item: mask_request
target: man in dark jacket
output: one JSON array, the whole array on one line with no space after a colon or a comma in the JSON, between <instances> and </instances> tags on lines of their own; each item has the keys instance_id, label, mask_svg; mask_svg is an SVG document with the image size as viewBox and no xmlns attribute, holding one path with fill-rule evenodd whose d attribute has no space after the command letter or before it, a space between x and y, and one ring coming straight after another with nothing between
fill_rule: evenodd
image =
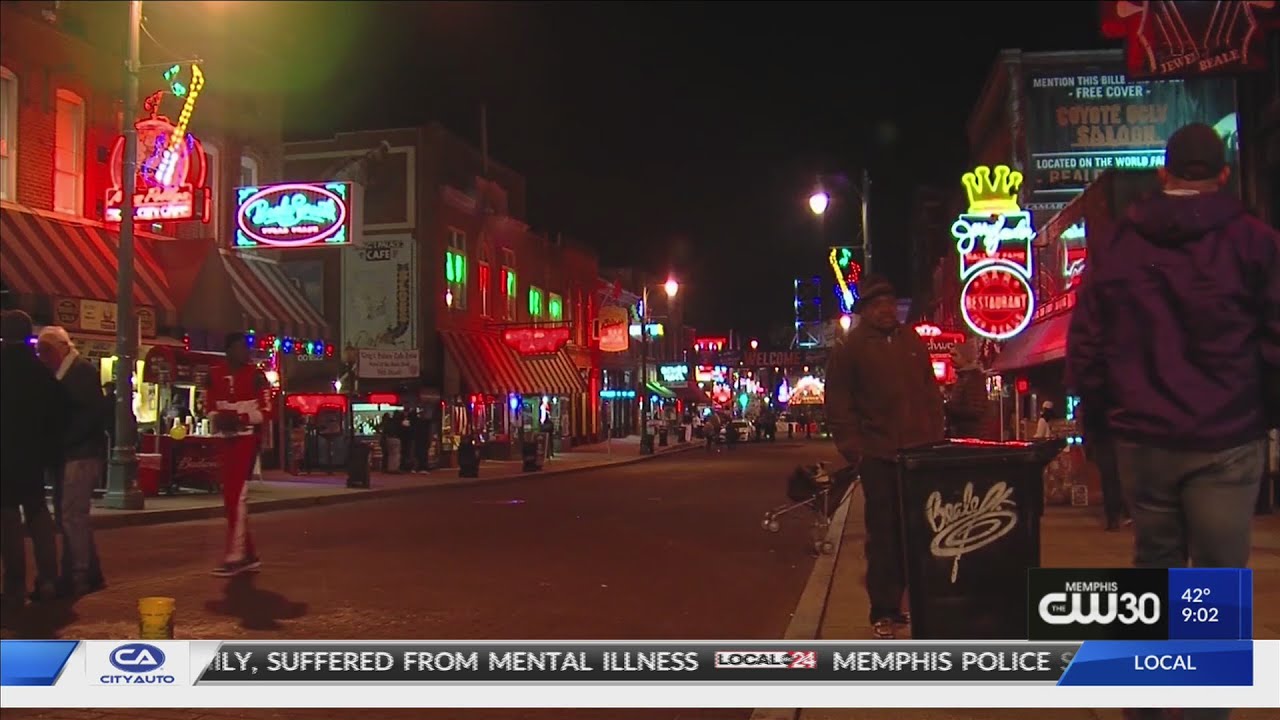
<instances>
[{"instance_id":1,"label":"man in dark jacket","mask_svg":"<svg viewBox=\"0 0 1280 720\"><path fill-rule=\"evenodd\" d=\"M0 381L2 385L0 396L0 511L0 545L3 555L3 601L5 611L25 605L26 571L24 520L32 541L36 566L35 599L50 600L56 595L57 555L54 523L45 501L44 474L57 461L61 428L61 410L64 405L63 395L55 379L38 361L29 342L33 329L30 317L19 311L6 311L0 319Z\"/></svg>"},{"instance_id":2,"label":"man in dark jacket","mask_svg":"<svg viewBox=\"0 0 1280 720\"><path fill-rule=\"evenodd\" d=\"M848 463L859 467L864 491L867 569L866 578L871 608L871 622L877 638L893 638L896 626L910 621L901 608L906 585L899 524L896 455L903 448L943 440L944 415L942 397L933 372L927 347L913 329L898 322L896 292L886 279L866 276L858 306L860 322L830 354L826 376L825 398L828 425L839 451Z\"/></svg>"},{"instance_id":3,"label":"man in dark jacket","mask_svg":"<svg viewBox=\"0 0 1280 720\"><path fill-rule=\"evenodd\" d=\"M994 441L1000 441L999 415L990 399L987 387L987 377L980 364L978 340L972 338L954 347L950 354L957 378L945 407L951 437L980 439Z\"/></svg>"},{"instance_id":4,"label":"man in dark jacket","mask_svg":"<svg viewBox=\"0 0 1280 720\"><path fill-rule=\"evenodd\" d=\"M65 329L49 325L40 332L36 349L41 360L60 382L70 402L61 442L62 461L54 480L55 516L63 537L61 590L66 595L77 597L102 589L105 585L93 536L90 514L94 488L102 477L107 448L106 409L97 369L76 351Z\"/></svg>"},{"instance_id":5,"label":"man in dark jacket","mask_svg":"<svg viewBox=\"0 0 1280 720\"><path fill-rule=\"evenodd\" d=\"M1250 526L1264 468L1267 424L1266 378L1280 368L1280 233L1248 215L1233 194L1222 190L1229 175L1223 143L1211 127L1195 124L1179 129L1167 142L1165 167L1160 171L1163 192L1132 207L1085 271L1068 337L1067 374L1088 415L1105 418L1105 428L1114 439L1117 463L1136 529L1135 564L1142 567L1247 567L1250 551Z\"/></svg>"}]
</instances>

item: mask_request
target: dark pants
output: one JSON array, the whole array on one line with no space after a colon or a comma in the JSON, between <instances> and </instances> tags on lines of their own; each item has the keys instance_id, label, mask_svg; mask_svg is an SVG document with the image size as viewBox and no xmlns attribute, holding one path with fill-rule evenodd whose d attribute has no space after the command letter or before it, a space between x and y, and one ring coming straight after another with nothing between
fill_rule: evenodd
<instances>
[{"instance_id":1,"label":"dark pants","mask_svg":"<svg viewBox=\"0 0 1280 720\"><path fill-rule=\"evenodd\" d=\"M83 591L101 583L103 575L90 519L94 485L99 475L102 460L90 457L67 460L55 476L53 484L56 524L62 535L62 578L72 590Z\"/></svg>"},{"instance_id":2,"label":"dark pants","mask_svg":"<svg viewBox=\"0 0 1280 720\"><path fill-rule=\"evenodd\" d=\"M26 559L25 540L28 533L32 540L36 570L36 589L51 592L57 580L57 546L55 526L44 497L43 482L34 479L24 498L22 492L6 489L0 512L0 551L3 561L3 591L7 602L18 604L24 601L26 592Z\"/></svg>"},{"instance_id":3,"label":"dark pants","mask_svg":"<svg viewBox=\"0 0 1280 720\"><path fill-rule=\"evenodd\" d=\"M1087 455L1098 469L1103 499L1104 509L1108 525L1113 525L1129 515L1120 478L1115 446L1110 440L1090 439L1086 444Z\"/></svg>"},{"instance_id":4,"label":"dark pants","mask_svg":"<svg viewBox=\"0 0 1280 720\"><path fill-rule=\"evenodd\" d=\"M865 529L866 585L871 607L870 619L873 623L877 620L894 617L900 614L906 583L899 511L899 492L896 466L890 461L866 457L861 463L860 471L865 499L864 516Z\"/></svg>"}]
</instances>

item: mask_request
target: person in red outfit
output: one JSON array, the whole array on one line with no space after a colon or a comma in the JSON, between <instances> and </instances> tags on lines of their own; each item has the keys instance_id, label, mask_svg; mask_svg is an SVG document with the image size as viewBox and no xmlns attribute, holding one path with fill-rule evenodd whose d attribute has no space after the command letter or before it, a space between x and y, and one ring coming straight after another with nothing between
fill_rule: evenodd
<instances>
[{"instance_id":1,"label":"person in red outfit","mask_svg":"<svg viewBox=\"0 0 1280 720\"><path fill-rule=\"evenodd\" d=\"M260 562L247 526L247 485L254 468L260 447L261 427L269 414L269 384L263 372L251 363L245 333L230 333L225 341L226 364L211 371L210 387L206 404L209 408L214 432L224 438L220 454L221 484L227 520L226 554L223 563L212 572L218 577L228 577L260 569Z\"/></svg>"}]
</instances>

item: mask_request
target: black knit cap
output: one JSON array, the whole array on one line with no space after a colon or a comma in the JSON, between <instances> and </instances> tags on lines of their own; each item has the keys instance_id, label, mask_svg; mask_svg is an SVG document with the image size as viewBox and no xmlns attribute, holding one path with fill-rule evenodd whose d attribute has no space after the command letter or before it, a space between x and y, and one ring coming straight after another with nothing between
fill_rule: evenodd
<instances>
[{"instance_id":1,"label":"black knit cap","mask_svg":"<svg viewBox=\"0 0 1280 720\"><path fill-rule=\"evenodd\" d=\"M26 313L19 310L7 310L0 317L0 338L9 343L25 343L34 334L32 318Z\"/></svg>"},{"instance_id":2,"label":"black knit cap","mask_svg":"<svg viewBox=\"0 0 1280 720\"><path fill-rule=\"evenodd\" d=\"M860 314L867 305L877 298L887 296L897 299L896 290L887 278L879 275L870 274L863 277L858 286L859 296L855 309Z\"/></svg>"},{"instance_id":3,"label":"black knit cap","mask_svg":"<svg viewBox=\"0 0 1280 720\"><path fill-rule=\"evenodd\" d=\"M1201 123L1195 123L1184 126L1177 131L1167 140L1165 166L1170 175L1184 180L1195 181L1209 180L1218 176L1226 165L1226 150L1223 141L1212 127Z\"/></svg>"}]
</instances>

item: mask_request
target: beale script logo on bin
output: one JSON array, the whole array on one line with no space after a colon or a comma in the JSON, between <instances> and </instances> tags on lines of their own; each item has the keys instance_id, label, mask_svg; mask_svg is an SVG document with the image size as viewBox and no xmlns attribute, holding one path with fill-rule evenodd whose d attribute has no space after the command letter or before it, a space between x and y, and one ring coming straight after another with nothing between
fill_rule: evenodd
<instances>
[{"instance_id":1,"label":"beale script logo on bin","mask_svg":"<svg viewBox=\"0 0 1280 720\"><path fill-rule=\"evenodd\" d=\"M1167 571L1142 569L1030 569L1028 585L1028 640L1164 640L1168 638L1167 597Z\"/></svg>"},{"instance_id":2,"label":"beale script logo on bin","mask_svg":"<svg viewBox=\"0 0 1280 720\"><path fill-rule=\"evenodd\" d=\"M189 660L188 647L186 641L160 641L152 643L133 642L125 643L110 641L88 641L87 646L86 669L90 684L120 686L125 685L180 686L189 684Z\"/></svg>"},{"instance_id":3,"label":"beale script logo on bin","mask_svg":"<svg viewBox=\"0 0 1280 720\"><path fill-rule=\"evenodd\" d=\"M815 651L803 651L770 650L766 651L716 651L715 656L715 669L772 669L776 670L805 669L811 670L817 668L817 656Z\"/></svg>"},{"instance_id":4,"label":"beale script logo on bin","mask_svg":"<svg viewBox=\"0 0 1280 720\"><path fill-rule=\"evenodd\" d=\"M1018 524L1017 505L1013 500L1014 490L1003 482L996 482L980 498L975 492L973 483L967 483L959 499L953 502L946 501L940 492L935 491L926 500L924 513L933 535L929 551L934 557L952 559L950 581L954 584L958 580L960 560L963 556L992 544L1012 531Z\"/></svg>"}]
</instances>

